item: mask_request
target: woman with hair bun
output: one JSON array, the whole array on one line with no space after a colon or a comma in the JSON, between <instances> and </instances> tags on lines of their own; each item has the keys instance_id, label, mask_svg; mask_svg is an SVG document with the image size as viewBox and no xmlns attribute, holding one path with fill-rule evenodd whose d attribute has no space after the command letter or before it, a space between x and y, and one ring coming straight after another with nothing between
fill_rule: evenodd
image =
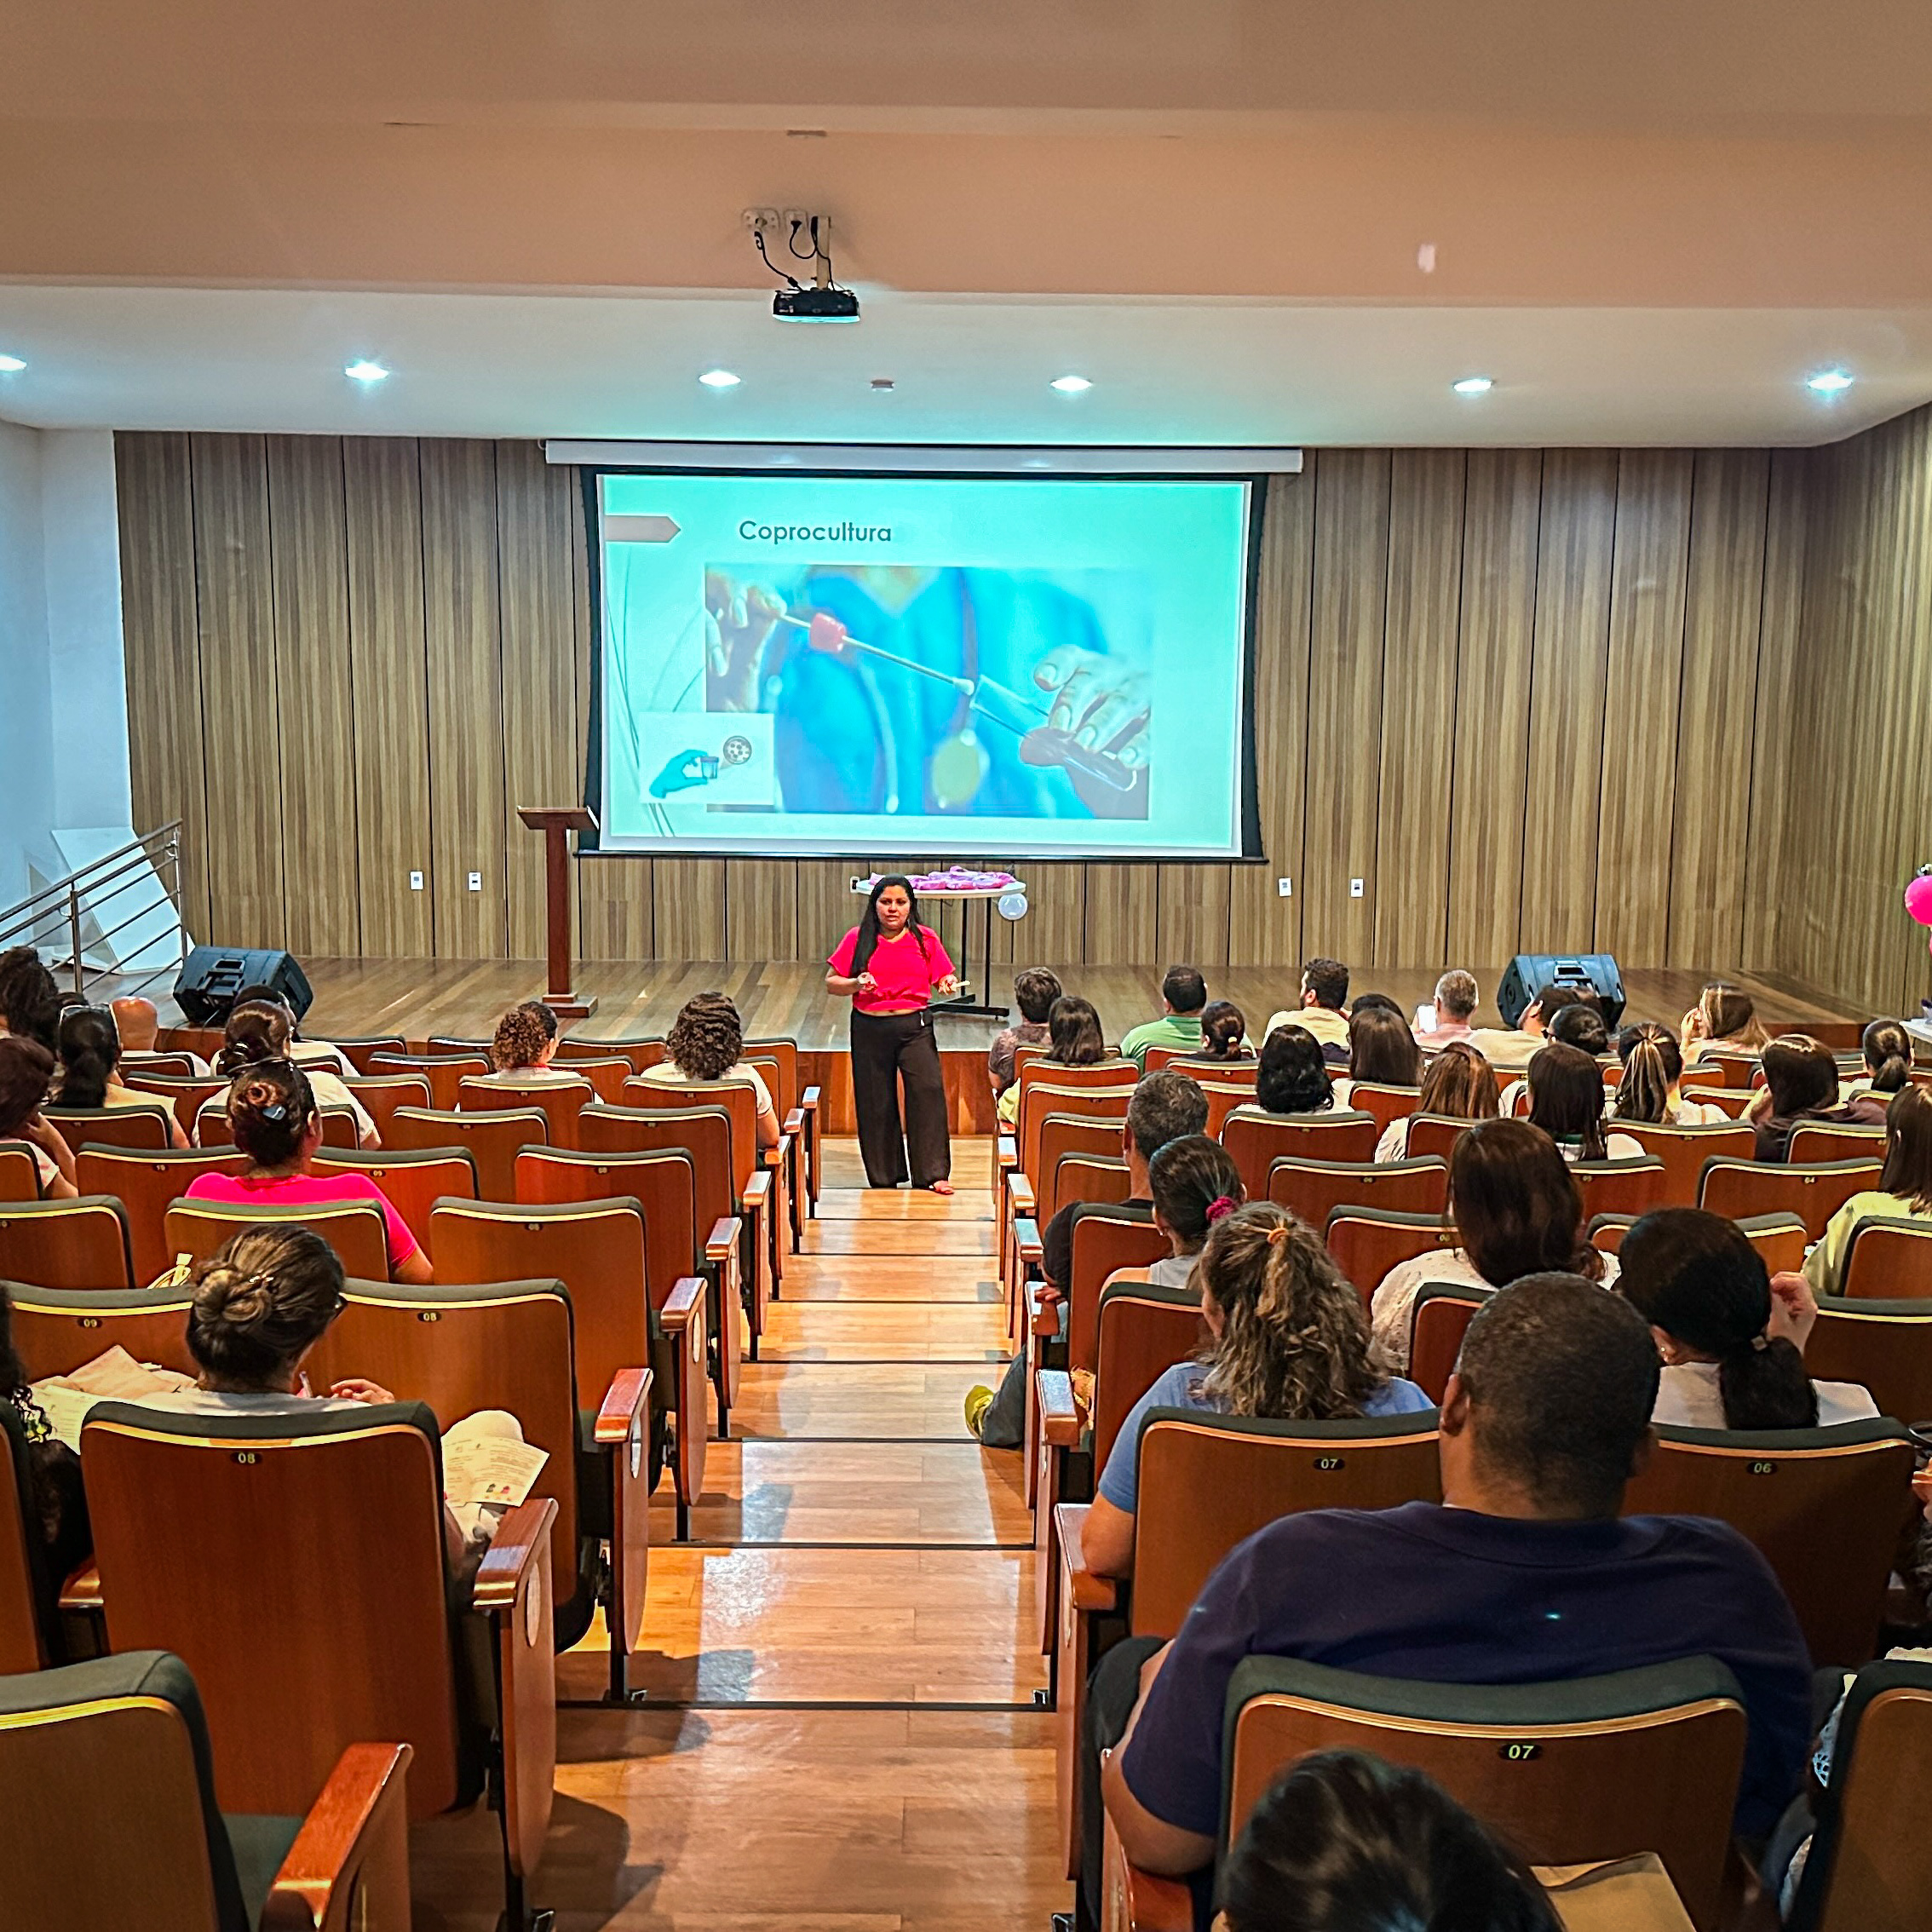
<instances>
[{"instance_id":1,"label":"woman with hair bun","mask_svg":"<svg viewBox=\"0 0 1932 1932\"><path fill-rule=\"evenodd\" d=\"M1245 1016L1239 1008L1226 999L1210 1002L1201 1013L1201 1043L1194 1057L1204 1061L1240 1061L1254 1059L1254 1051L1246 1037Z\"/></svg>"},{"instance_id":2,"label":"woman with hair bun","mask_svg":"<svg viewBox=\"0 0 1932 1932\"><path fill-rule=\"evenodd\" d=\"M1734 1222L1699 1209L1666 1208L1647 1213L1630 1228L1619 1251L1619 1288L1650 1324L1665 1363L1653 1423L1684 1427L1756 1431L1813 1428L1875 1417L1879 1411L1867 1390L1853 1383L1813 1382L1806 1374L1802 1349L1819 1312L1804 1276L1791 1273L1772 1279L1762 1256Z\"/></svg>"},{"instance_id":3,"label":"woman with hair bun","mask_svg":"<svg viewBox=\"0 0 1932 1932\"><path fill-rule=\"evenodd\" d=\"M1359 1295L1337 1271L1320 1236L1282 1208L1257 1202L1224 1212L1212 1223L1194 1270L1210 1339L1196 1357L1164 1371L1125 1417L1101 1476L1084 1524L1082 1547L1086 1567L1101 1576L1124 1576L1131 1570L1140 1420L1153 1407L1178 1407L1266 1419L1320 1421L1389 1416L1434 1406L1419 1386L1388 1372L1373 1345Z\"/></svg>"},{"instance_id":4,"label":"woman with hair bun","mask_svg":"<svg viewBox=\"0 0 1932 1932\"><path fill-rule=\"evenodd\" d=\"M1866 1124L1883 1124L1891 1098L1912 1084L1912 1037L1900 1021L1878 1018L1865 1027L1860 1045L1868 1077L1855 1087L1846 1100L1845 1113L1849 1120Z\"/></svg>"},{"instance_id":5,"label":"woman with hair bun","mask_svg":"<svg viewBox=\"0 0 1932 1932\"><path fill-rule=\"evenodd\" d=\"M378 1184L360 1172L315 1176L312 1164L322 1144L323 1122L313 1087L317 1077L282 1059L248 1065L236 1075L227 1098L227 1113L236 1147L250 1163L239 1176L210 1173L198 1176L187 1189L187 1197L230 1205L303 1205L357 1200L375 1202L384 1219L389 1277L396 1281L421 1285L433 1279L429 1259Z\"/></svg>"},{"instance_id":6,"label":"woman with hair bun","mask_svg":"<svg viewBox=\"0 0 1932 1932\"><path fill-rule=\"evenodd\" d=\"M223 1044L213 1065L216 1076L232 1080L245 1069L266 1061L287 1061L293 1065L294 1022L290 1009L278 1000L241 1001L233 1009L224 1028ZM302 1069L309 1082L316 1107L331 1109L348 1109L356 1119L359 1145L366 1149L380 1147L380 1136L372 1119L338 1075L320 1065L305 1065Z\"/></svg>"},{"instance_id":7,"label":"woman with hair bun","mask_svg":"<svg viewBox=\"0 0 1932 1932\"><path fill-rule=\"evenodd\" d=\"M72 1004L62 1012L57 1035L60 1072L53 1106L55 1113L128 1107L164 1108L171 1146L184 1151L190 1144L171 1108L153 1095L125 1087L118 1079L121 1049L118 1027L110 1009Z\"/></svg>"}]
</instances>

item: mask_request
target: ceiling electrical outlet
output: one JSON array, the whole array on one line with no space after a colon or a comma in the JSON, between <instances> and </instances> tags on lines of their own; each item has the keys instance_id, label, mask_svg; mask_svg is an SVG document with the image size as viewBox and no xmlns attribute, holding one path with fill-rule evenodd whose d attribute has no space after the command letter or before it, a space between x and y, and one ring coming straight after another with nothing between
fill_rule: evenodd
<instances>
[{"instance_id":1,"label":"ceiling electrical outlet","mask_svg":"<svg viewBox=\"0 0 1932 1932\"><path fill-rule=\"evenodd\" d=\"M1352 878L1350 882L1350 895L1352 899L1362 899L1365 894L1365 881L1360 878Z\"/></svg>"},{"instance_id":2,"label":"ceiling electrical outlet","mask_svg":"<svg viewBox=\"0 0 1932 1932\"><path fill-rule=\"evenodd\" d=\"M410 890L420 892L424 889L424 873L419 870L412 870L408 876Z\"/></svg>"},{"instance_id":3,"label":"ceiling electrical outlet","mask_svg":"<svg viewBox=\"0 0 1932 1932\"><path fill-rule=\"evenodd\" d=\"M746 230L757 233L769 233L779 228L779 218L777 210L768 207L746 207L741 213L742 224Z\"/></svg>"},{"instance_id":4,"label":"ceiling electrical outlet","mask_svg":"<svg viewBox=\"0 0 1932 1932\"><path fill-rule=\"evenodd\" d=\"M473 871L468 874L468 889L472 892L480 892L482 882L481 871Z\"/></svg>"},{"instance_id":5,"label":"ceiling electrical outlet","mask_svg":"<svg viewBox=\"0 0 1932 1932\"><path fill-rule=\"evenodd\" d=\"M1278 878L1278 895L1283 898L1290 898L1292 894L1292 878L1285 877Z\"/></svg>"}]
</instances>

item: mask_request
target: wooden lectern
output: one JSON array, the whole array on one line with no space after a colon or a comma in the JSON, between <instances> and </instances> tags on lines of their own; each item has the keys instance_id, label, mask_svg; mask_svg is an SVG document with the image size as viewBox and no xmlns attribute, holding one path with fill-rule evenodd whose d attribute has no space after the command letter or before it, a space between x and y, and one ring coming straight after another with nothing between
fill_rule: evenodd
<instances>
[{"instance_id":1,"label":"wooden lectern","mask_svg":"<svg viewBox=\"0 0 1932 1932\"><path fill-rule=\"evenodd\" d=\"M572 989L572 952L570 930L571 901L568 869L570 856L567 838L570 833L597 831L598 819L587 806L564 808L518 808L518 817L526 826L544 833L547 896L548 989L542 998L561 1019L586 1017L595 1010L595 995L580 995Z\"/></svg>"}]
</instances>

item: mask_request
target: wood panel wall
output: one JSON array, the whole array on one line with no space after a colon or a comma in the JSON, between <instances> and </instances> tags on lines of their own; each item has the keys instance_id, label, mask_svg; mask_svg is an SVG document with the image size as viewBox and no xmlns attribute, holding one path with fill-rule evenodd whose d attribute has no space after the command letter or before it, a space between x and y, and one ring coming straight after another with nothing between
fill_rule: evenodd
<instances>
[{"instance_id":1,"label":"wood panel wall","mask_svg":"<svg viewBox=\"0 0 1932 1932\"><path fill-rule=\"evenodd\" d=\"M1498 963L1521 948L1613 950L1630 965L1780 970L1898 1000L1918 980L1889 935L1906 853L1932 859L1926 819L1932 458L1925 412L1827 451L1323 450L1268 486L1257 620L1257 753L1264 864L1028 865L1035 911L998 935L999 959L1284 966L1322 952L1366 966ZM190 926L222 940L366 956L536 958L543 948L538 848L515 808L579 791L588 707L588 556L578 479L523 442L135 434L118 439L136 819L187 816ZM588 958L815 958L851 918L848 863L791 860L596 860L580 867L581 947Z\"/></svg>"}]
</instances>

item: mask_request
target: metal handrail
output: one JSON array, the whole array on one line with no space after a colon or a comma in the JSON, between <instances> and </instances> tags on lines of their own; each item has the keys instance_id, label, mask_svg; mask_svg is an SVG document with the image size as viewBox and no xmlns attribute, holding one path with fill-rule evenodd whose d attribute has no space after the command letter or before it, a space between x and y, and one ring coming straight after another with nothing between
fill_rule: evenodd
<instances>
[{"instance_id":1,"label":"metal handrail","mask_svg":"<svg viewBox=\"0 0 1932 1932\"><path fill-rule=\"evenodd\" d=\"M177 819L134 839L0 911L0 949L23 940L33 944L39 929L58 917L67 928L71 957L59 964L71 969L74 996L85 998L89 971L82 937L82 919L97 900L118 897L135 888L118 883L150 873L158 882L158 897L151 897L96 937L104 941L164 906L173 917L177 943L175 957L135 978L100 968L96 979L116 978L124 992L136 990L185 963L187 936L180 919L181 820Z\"/></svg>"}]
</instances>

